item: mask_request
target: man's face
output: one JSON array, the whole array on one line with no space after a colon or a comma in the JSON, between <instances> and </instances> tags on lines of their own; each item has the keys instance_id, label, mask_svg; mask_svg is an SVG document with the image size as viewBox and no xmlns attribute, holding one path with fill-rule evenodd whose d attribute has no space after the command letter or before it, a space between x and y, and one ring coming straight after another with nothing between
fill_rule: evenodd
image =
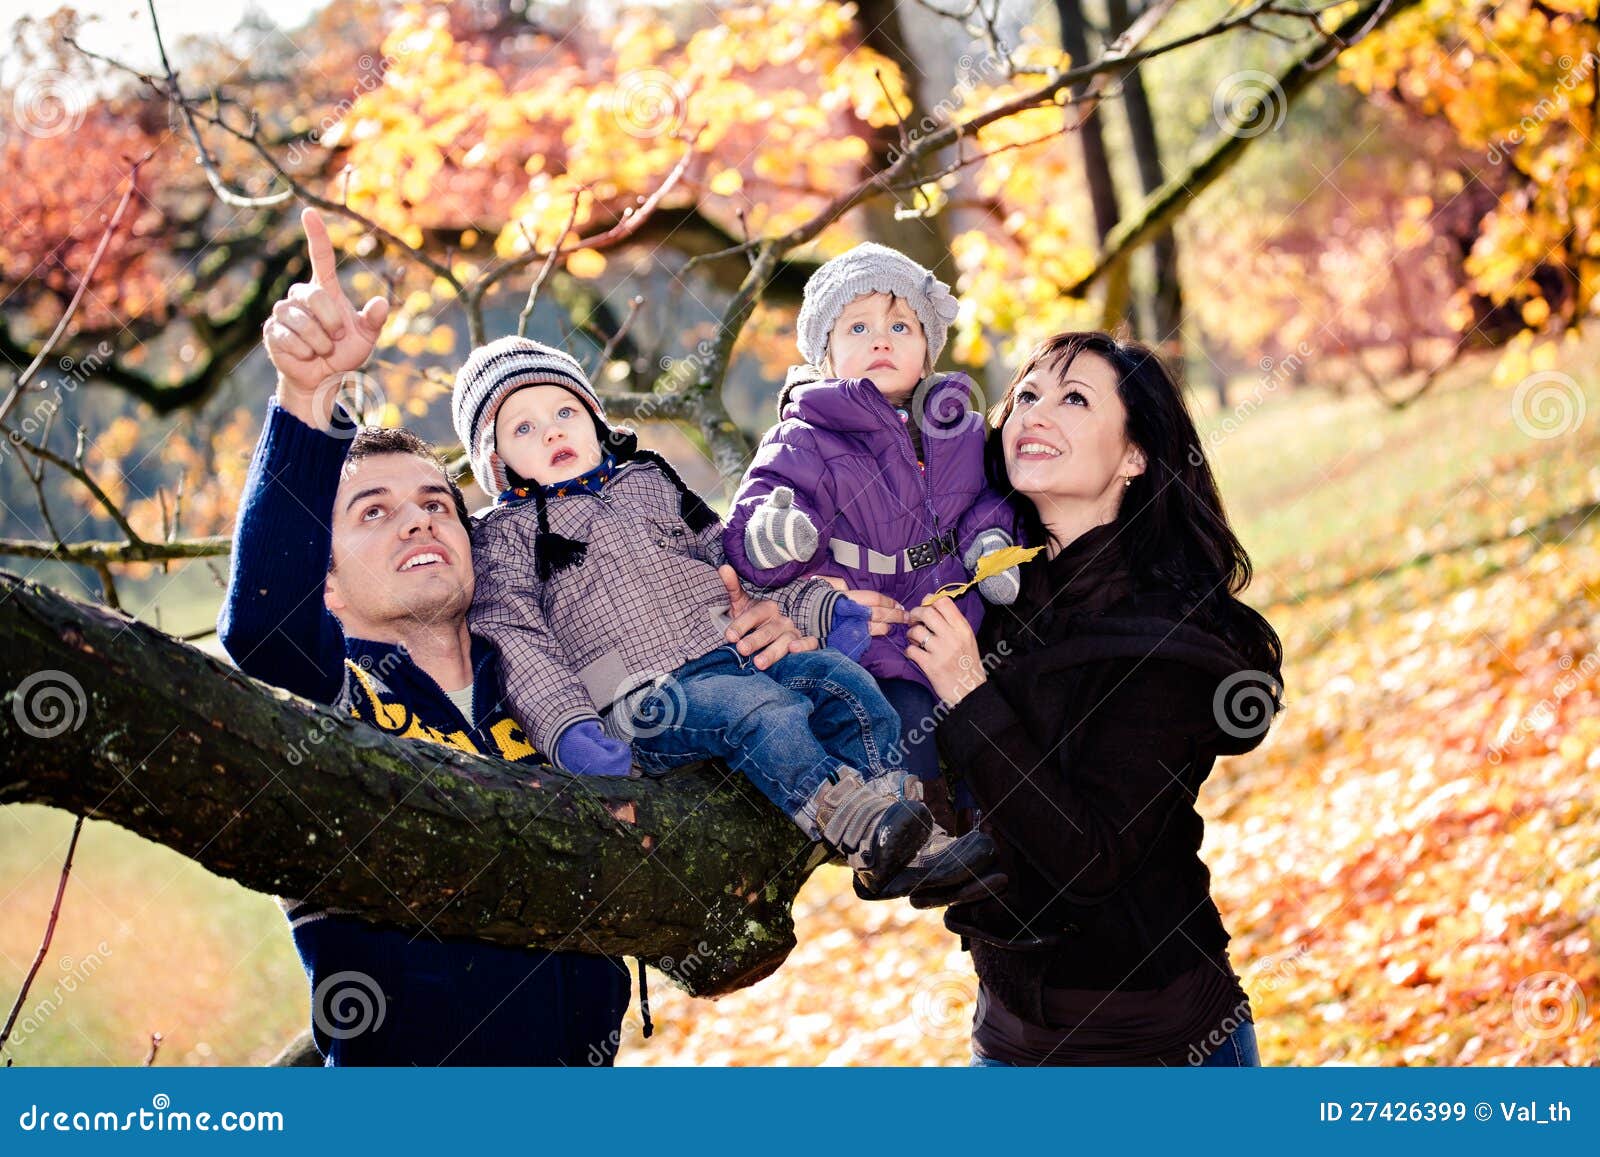
<instances>
[{"instance_id":1,"label":"man's face","mask_svg":"<svg viewBox=\"0 0 1600 1157\"><path fill-rule=\"evenodd\" d=\"M389 453L363 458L347 468L338 488L332 522L332 566L325 584L325 606L339 619L347 635L383 642L400 641L409 625L445 625L463 620L475 589L468 532L458 517L446 477L435 465L411 453Z\"/></svg>"},{"instance_id":2,"label":"man's face","mask_svg":"<svg viewBox=\"0 0 1600 1157\"><path fill-rule=\"evenodd\" d=\"M554 385L535 385L518 389L503 401L496 414L496 451L508 468L523 478L544 487L580 476L600 464L602 457L597 432L589 410L568 390Z\"/></svg>"}]
</instances>

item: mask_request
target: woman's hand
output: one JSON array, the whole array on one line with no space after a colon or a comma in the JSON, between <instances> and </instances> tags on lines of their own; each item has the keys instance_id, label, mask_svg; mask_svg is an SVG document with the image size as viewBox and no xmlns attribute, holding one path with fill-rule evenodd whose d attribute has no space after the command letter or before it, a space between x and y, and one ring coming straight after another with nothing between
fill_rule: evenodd
<instances>
[{"instance_id":1,"label":"woman's hand","mask_svg":"<svg viewBox=\"0 0 1600 1157\"><path fill-rule=\"evenodd\" d=\"M969 623L952 600L945 597L928 606L915 608L909 612L910 627L905 655L926 674L934 692L947 707L953 707L987 678L975 636Z\"/></svg>"},{"instance_id":2,"label":"woman's hand","mask_svg":"<svg viewBox=\"0 0 1600 1157\"><path fill-rule=\"evenodd\" d=\"M844 580L831 576L816 576L856 603L870 609L871 617L868 626L869 637L887 635L892 625L910 622L908 614L902 605L882 592L848 588Z\"/></svg>"}]
</instances>

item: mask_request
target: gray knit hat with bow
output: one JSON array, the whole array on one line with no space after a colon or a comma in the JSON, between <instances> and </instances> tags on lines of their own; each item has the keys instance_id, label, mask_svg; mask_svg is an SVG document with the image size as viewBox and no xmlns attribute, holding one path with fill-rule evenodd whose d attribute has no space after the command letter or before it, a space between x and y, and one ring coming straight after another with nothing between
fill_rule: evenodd
<instances>
[{"instance_id":1,"label":"gray knit hat with bow","mask_svg":"<svg viewBox=\"0 0 1600 1157\"><path fill-rule=\"evenodd\" d=\"M579 363L566 352L527 338L507 336L474 349L456 376L452 399L452 414L455 430L469 456L476 481L485 494L494 497L509 485L505 466L497 452L494 438L496 414L504 399L520 388L535 385L556 385L570 392L589 409L603 446L613 431L607 421L601 400Z\"/></svg>"},{"instance_id":2,"label":"gray knit hat with bow","mask_svg":"<svg viewBox=\"0 0 1600 1157\"><path fill-rule=\"evenodd\" d=\"M826 357L830 332L843 309L857 297L879 292L891 294L908 302L920 320L926 340L930 365L936 362L946 342L949 328L960 308L949 287L927 269L897 250L867 241L824 263L807 281L797 321L797 346L802 357L810 364L820 366Z\"/></svg>"}]
</instances>

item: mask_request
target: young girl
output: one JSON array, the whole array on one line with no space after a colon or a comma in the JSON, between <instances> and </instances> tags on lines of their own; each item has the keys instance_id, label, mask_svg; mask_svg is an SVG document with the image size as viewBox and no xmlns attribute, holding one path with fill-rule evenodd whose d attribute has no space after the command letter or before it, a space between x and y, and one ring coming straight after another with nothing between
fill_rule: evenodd
<instances>
[{"instance_id":1,"label":"young girl","mask_svg":"<svg viewBox=\"0 0 1600 1157\"><path fill-rule=\"evenodd\" d=\"M849 588L881 592L908 609L945 585L967 582L980 557L1013 542L1014 518L1002 496L986 486L983 461L986 428L981 414L968 406L976 390L963 375L930 375L959 307L947 287L919 264L893 249L866 242L827 262L807 282L797 324L797 345L809 365L793 369L779 399L781 421L765 435L738 493L722 540L728 559L743 578L766 587L812 575L833 577ZM901 753L907 769L927 781L939 775L938 752L929 736L936 721L934 696L922 671L905 656L907 626L899 622L871 640L861 660L902 719ZM982 616L982 599L1007 604L1016 598L1020 579L1015 567L987 579L955 601L975 630Z\"/></svg>"},{"instance_id":2,"label":"young girl","mask_svg":"<svg viewBox=\"0 0 1600 1157\"><path fill-rule=\"evenodd\" d=\"M899 734L893 712L866 672L835 648L790 653L763 671L724 640L729 608L719 519L660 456L639 448L633 431L609 427L599 398L577 362L560 351L523 338L503 338L473 352L456 378L452 415L479 485L499 500L474 522L473 555L476 583L468 626L499 649L507 703L533 745L574 774L627 775L635 759L649 772L716 757L744 774L812 839L822 840L856 871L857 892L869 900L909 895L920 907L948 902L970 892L996 851L990 837L975 832L954 841L932 820L916 782L884 763ZM767 592L805 632L858 655L867 642L868 610L820 582L802 579Z\"/></svg>"}]
</instances>

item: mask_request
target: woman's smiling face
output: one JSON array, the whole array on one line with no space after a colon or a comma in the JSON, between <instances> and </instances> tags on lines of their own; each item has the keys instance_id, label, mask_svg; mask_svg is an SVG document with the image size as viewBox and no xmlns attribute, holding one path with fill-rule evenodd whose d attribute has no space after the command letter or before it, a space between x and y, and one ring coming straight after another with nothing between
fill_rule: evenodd
<instances>
[{"instance_id":1,"label":"woman's smiling face","mask_svg":"<svg viewBox=\"0 0 1600 1157\"><path fill-rule=\"evenodd\" d=\"M1011 486L1039 504L1110 502L1113 515L1126 479L1144 472L1144 457L1126 435L1126 409L1119 395L1117 375L1111 364L1095 353L1081 353L1066 365L1040 364L1014 387L1011 410L1002 429L1002 444Z\"/></svg>"}]
</instances>

